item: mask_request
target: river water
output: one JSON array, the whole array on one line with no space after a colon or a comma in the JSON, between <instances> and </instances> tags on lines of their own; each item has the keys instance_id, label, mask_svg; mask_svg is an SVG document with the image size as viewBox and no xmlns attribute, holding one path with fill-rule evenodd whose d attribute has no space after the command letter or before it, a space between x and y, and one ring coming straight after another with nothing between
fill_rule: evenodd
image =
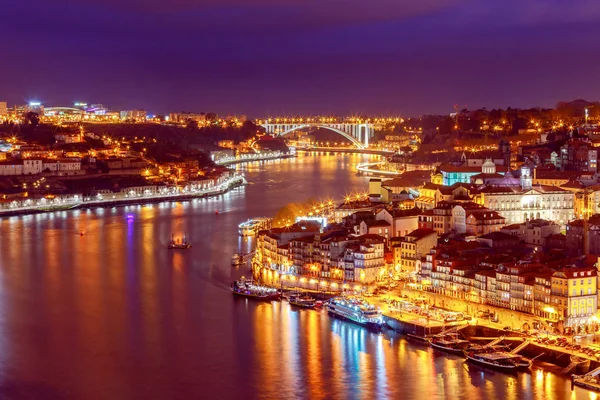
<instances>
[{"instance_id":1,"label":"river water","mask_svg":"<svg viewBox=\"0 0 600 400\"><path fill-rule=\"evenodd\" d=\"M340 198L343 194L367 190L367 179L352 172L355 164L366 161L368 156L337 154L240 165L250 184L217 198L185 202L63 212L0 219L0 399L269 399L273 398L350 399L391 398L414 399L547 399L596 398L592 393L579 389L571 393L569 380L541 370L511 376L466 365L462 358L442 354L393 334L372 334L357 326L329 318L325 312L290 309L286 302L258 303L233 298L227 285L245 272L229 266L232 253L248 249L249 242L237 236L237 224L251 217L273 215L285 204L310 198ZM171 233L188 236L194 247L185 251L166 250Z\"/></svg>"}]
</instances>

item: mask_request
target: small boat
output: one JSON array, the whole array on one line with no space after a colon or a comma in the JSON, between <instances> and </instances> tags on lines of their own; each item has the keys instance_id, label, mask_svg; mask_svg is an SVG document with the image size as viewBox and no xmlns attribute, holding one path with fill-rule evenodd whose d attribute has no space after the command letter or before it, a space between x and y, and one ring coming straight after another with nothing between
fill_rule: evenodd
<instances>
[{"instance_id":1,"label":"small boat","mask_svg":"<svg viewBox=\"0 0 600 400\"><path fill-rule=\"evenodd\" d=\"M589 390L600 392L600 367L591 371L584 375L575 375L575 374L571 376L572 382L572 386L577 386L582 387Z\"/></svg>"},{"instance_id":2,"label":"small boat","mask_svg":"<svg viewBox=\"0 0 600 400\"><path fill-rule=\"evenodd\" d=\"M288 301L291 305L302 308L314 308L316 304L316 300L310 296L303 294L299 293L295 293L288 297Z\"/></svg>"},{"instance_id":3,"label":"small boat","mask_svg":"<svg viewBox=\"0 0 600 400\"><path fill-rule=\"evenodd\" d=\"M421 343L428 344L430 343L430 339L427 337L418 335L415 333L407 333L406 336L410 339L421 342Z\"/></svg>"},{"instance_id":4,"label":"small boat","mask_svg":"<svg viewBox=\"0 0 600 400\"><path fill-rule=\"evenodd\" d=\"M329 315L335 317L352 322L356 324L379 332L383 326L383 319L381 311L374 306L363 300L353 297L344 296L330 299L327 304L327 310Z\"/></svg>"},{"instance_id":5,"label":"small boat","mask_svg":"<svg viewBox=\"0 0 600 400\"><path fill-rule=\"evenodd\" d=\"M495 352L481 353L469 352L465 350L464 352L468 361L487 367L507 372L510 372L520 370L526 370L530 368L532 364L532 360L529 360L519 355L506 352Z\"/></svg>"},{"instance_id":6,"label":"small boat","mask_svg":"<svg viewBox=\"0 0 600 400\"><path fill-rule=\"evenodd\" d=\"M458 333L450 333L446 334L438 335L431 337L430 344L433 348L454 354L463 355L463 351L470 345L469 341L462 339L460 339Z\"/></svg>"},{"instance_id":7,"label":"small boat","mask_svg":"<svg viewBox=\"0 0 600 400\"><path fill-rule=\"evenodd\" d=\"M175 239L173 235L172 236L171 240L167 247L169 249L188 249L192 247L190 243L187 241L187 237L185 236L181 239Z\"/></svg>"},{"instance_id":8,"label":"small boat","mask_svg":"<svg viewBox=\"0 0 600 400\"><path fill-rule=\"evenodd\" d=\"M231 265L234 266L238 266L240 263L240 257L236 252L232 257Z\"/></svg>"},{"instance_id":9,"label":"small boat","mask_svg":"<svg viewBox=\"0 0 600 400\"><path fill-rule=\"evenodd\" d=\"M256 284L253 283L252 280L247 280L244 276L238 280L233 282L231 285L231 289L233 294L239 296L253 299L258 300L265 301L280 300L280 293L275 289L269 287Z\"/></svg>"}]
</instances>

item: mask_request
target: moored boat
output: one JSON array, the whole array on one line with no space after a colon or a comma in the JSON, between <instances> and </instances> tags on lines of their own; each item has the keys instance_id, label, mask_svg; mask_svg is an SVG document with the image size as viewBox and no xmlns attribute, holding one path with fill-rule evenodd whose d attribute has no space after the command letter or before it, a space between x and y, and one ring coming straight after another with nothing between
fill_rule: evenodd
<instances>
[{"instance_id":1,"label":"moored boat","mask_svg":"<svg viewBox=\"0 0 600 400\"><path fill-rule=\"evenodd\" d=\"M468 361L487 367L507 372L511 372L519 370L525 370L531 368L532 361L524 358L522 356L506 352L497 352L477 353L470 351L471 352L465 350L465 355Z\"/></svg>"},{"instance_id":2,"label":"moored boat","mask_svg":"<svg viewBox=\"0 0 600 400\"><path fill-rule=\"evenodd\" d=\"M600 393L600 367L584 375L572 375L571 377L572 381L572 385L578 386L586 389L595 391Z\"/></svg>"},{"instance_id":3,"label":"moored boat","mask_svg":"<svg viewBox=\"0 0 600 400\"><path fill-rule=\"evenodd\" d=\"M353 297L338 297L330 299L327 303L327 310L329 315L345 320L346 320L367 328L378 331L382 329L383 325L383 318L380 310L367 302Z\"/></svg>"},{"instance_id":4,"label":"moored boat","mask_svg":"<svg viewBox=\"0 0 600 400\"><path fill-rule=\"evenodd\" d=\"M406 335L408 339L411 339L422 343L427 345L428 344L430 343L430 338L423 336L418 335L415 333L407 333Z\"/></svg>"},{"instance_id":5,"label":"moored boat","mask_svg":"<svg viewBox=\"0 0 600 400\"><path fill-rule=\"evenodd\" d=\"M460 339L458 334L454 333L449 333L447 334L437 335L432 337L430 340L430 344L433 348L454 354L463 355L463 351L469 346L469 341L462 339Z\"/></svg>"},{"instance_id":6,"label":"moored boat","mask_svg":"<svg viewBox=\"0 0 600 400\"><path fill-rule=\"evenodd\" d=\"M257 300L268 301L276 300L280 299L280 295L277 290L266 286L255 284L250 280L246 280L244 276L238 280L233 282L231 285L231 289L233 294L238 296L255 299Z\"/></svg>"},{"instance_id":7,"label":"moored boat","mask_svg":"<svg viewBox=\"0 0 600 400\"><path fill-rule=\"evenodd\" d=\"M316 300L310 296L299 293L296 294L291 294L293 295L289 296L288 301L291 305L302 308L314 308L316 305Z\"/></svg>"}]
</instances>

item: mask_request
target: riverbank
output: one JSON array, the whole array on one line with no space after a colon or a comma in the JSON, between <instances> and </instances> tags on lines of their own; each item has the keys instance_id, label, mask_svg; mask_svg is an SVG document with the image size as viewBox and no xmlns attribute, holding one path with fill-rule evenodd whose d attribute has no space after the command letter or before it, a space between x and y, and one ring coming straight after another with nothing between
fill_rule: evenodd
<instances>
[{"instance_id":1,"label":"riverbank","mask_svg":"<svg viewBox=\"0 0 600 400\"><path fill-rule=\"evenodd\" d=\"M311 152L318 153L326 152L327 153L339 153L358 154L381 155L385 156L394 154L394 151L380 150L369 149L347 148L318 147L298 147L296 151L299 151L311 153Z\"/></svg>"},{"instance_id":2,"label":"riverbank","mask_svg":"<svg viewBox=\"0 0 600 400\"><path fill-rule=\"evenodd\" d=\"M385 171L378 168L380 166L385 164L385 162L376 162L374 163L369 163L361 164L357 165L357 172L362 175L378 177L394 177L402 175L400 172L390 171Z\"/></svg>"},{"instance_id":3,"label":"riverbank","mask_svg":"<svg viewBox=\"0 0 600 400\"><path fill-rule=\"evenodd\" d=\"M247 155L243 155L239 157L232 157L222 158L215 161L216 164L224 166L231 165L240 164L250 162L263 161L283 159L292 158L296 155L287 153L276 152L275 154L264 155L258 154Z\"/></svg>"},{"instance_id":4,"label":"riverbank","mask_svg":"<svg viewBox=\"0 0 600 400\"><path fill-rule=\"evenodd\" d=\"M246 179L241 175L237 174L208 189L192 189L184 188L181 192L170 193L160 192L156 194L134 194L123 197L115 195L109 197L91 198L87 199L82 196L76 195L63 201L52 204L39 201L26 206L0 209L0 217L35 214L76 209L82 209L123 206L128 205L149 204L170 201L182 201L197 198L203 198L217 196L225 193L233 189L247 184Z\"/></svg>"}]
</instances>

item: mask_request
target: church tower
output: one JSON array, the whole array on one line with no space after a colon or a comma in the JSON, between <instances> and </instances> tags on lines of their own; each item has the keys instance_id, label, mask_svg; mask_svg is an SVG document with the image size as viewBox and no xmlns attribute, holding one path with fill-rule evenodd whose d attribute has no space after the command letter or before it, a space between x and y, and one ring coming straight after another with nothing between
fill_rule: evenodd
<instances>
[{"instance_id":1,"label":"church tower","mask_svg":"<svg viewBox=\"0 0 600 400\"><path fill-rule=\"evenodd\" d=\"M498 151L500 151L504 160L504 165L508 167L510 167L511 154L511 150L510 143L506 140L501 138L498 144Z\"/></svg>"},{"instance_id":2,"label":"church tower","mask_svg":"<svg viewBox=\"0 0 600 400\"><path fill-rule=\"evenodd\" d=\"M489 158L487 158L485 162L482 166L482 173L487 174L495 174L496 172L496 166L493 161Z\"/></svg>"},{"instance_id":3,"label":"church tower","mask_svg":"<svg viewBox=\"0 0 600 400\"><path fill-rule=\"evenodd\" d=\"M521 175L520 180L521 186L523 190L528 190L532 188L532 180L531 169L532 167L528 165L523 165L521 168Z\"/></svg>"}]
</instances>

